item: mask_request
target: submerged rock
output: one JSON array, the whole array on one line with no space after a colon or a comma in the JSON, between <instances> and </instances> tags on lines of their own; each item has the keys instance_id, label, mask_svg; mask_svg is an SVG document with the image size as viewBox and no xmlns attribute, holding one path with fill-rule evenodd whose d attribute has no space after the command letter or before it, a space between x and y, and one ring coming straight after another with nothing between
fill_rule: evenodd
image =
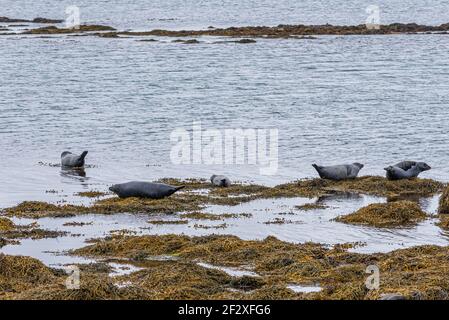
<instances>
[{"instance_id":1,"label":"submerged rock","mask_svg":"<svg viewBox=\"0 0 449 320\"><path fill-rule=\"evenodd\" d=\"M192 44L198 44L201 42L195 39L190 39L186 40L182 39L178 39L171 41L174 43Z\"/></svg>"}]
</instances>

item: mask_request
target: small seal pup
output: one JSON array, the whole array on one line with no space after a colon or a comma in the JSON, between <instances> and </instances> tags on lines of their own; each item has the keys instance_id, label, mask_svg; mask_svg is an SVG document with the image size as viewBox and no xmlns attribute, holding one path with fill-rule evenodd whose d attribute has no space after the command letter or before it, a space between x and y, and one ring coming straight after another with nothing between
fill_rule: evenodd
<instances>
[{"instance_id":1,"label":"small seal pup","mask_svg":"<svg viewBox=\"0 0 449 320\"><path fill-rule=\"evenodd\" d=\"M85 162L85 158L88 153L88 151L84 151L81 155L76 155L68 151L64 151L61 155L61 163L63 168L80 168L84 167Z\"/></svg>"},{"instance_id":2,"label":"small seal pup","mask_svg":"<svg viewBox=\"0 0 449 320\"><path fill-rule=\"evenodd\" d=\"M386 175L387 179L392 180L407 179L417 177L421 172L426 171L432 169L428 164L424 162L408 161L403 161L391 166L389 166L383 169L386 170Z\"/></svg>"},{"instance_id":3,"label":"small seal pup","mask_svg":"<svg viewBox=\"0 0 449 320\"><path fill-rule=\"evenodd\" d=\"M210 179L212 184L212 185L220 187L228 187L232 184L231 183L230 179L225 176L221 175L212 175Z\"/></svg>"},{"instance_id":4,"label":"small seal pup","mask_svg":"<svg viewBox=\"0 0 449 320\"><path fill-rule=\"evenodd\" d=\"M167 197L173 194L179 190L184 188L186 186L181 186L177 187L168 185L167 184L136 181L132 181L126 183L113 185L108 189L118 195L120 198L137 197L141 198L160 199Z\"/></svg>"},{"instance_id":5,"label":"small seal pup","mask_svg":"<svg viewBox=\"0 0 449 320\"><path fill-rule=\"evenodd\" d=\"M339 181L340 180L352 179L356 178L359 172L364 166L363 164L359 163L355 163L351 164L347 164L330 166L320 166L315 164L311 164L317 171L321 178Z\"/></svg>"}]
</instances>

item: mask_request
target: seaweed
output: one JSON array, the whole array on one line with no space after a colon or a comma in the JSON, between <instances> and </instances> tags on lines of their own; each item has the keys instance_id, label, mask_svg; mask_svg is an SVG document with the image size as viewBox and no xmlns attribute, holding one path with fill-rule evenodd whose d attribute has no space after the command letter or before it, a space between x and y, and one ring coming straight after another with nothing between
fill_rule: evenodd
<instances>
[{"instance_id":1,"label":"seaweed","mask_svg":"<svg viewBox=\"0 0 449 320\"><path fill-rule=\"evenodd\" d=\"M46 230L40 229L37 224L23 225L16 225L9 219L4 217L0 217L0 236L11 244L10 240L30 238L31 239L54 238L66 235L68 232Z\"/></svg>"},{"instance_id":2,"label":"seaweed","mask_svg":"<svg viewBox=\"0 0 449 320\"><path fill-rule=\"evenodd\" d=\"M437 224L439 227L445 230L449 230L449 215L445 214L440 214L439 217L439 222Z\"/></svg>"},{"instance_id":3,"label":"seaweed","mask_svg":"<svg viewBox=\"0 0 449 320\"><path fill-rule=\"evenodd\" d=\"M81 197L96 198L108 195L110 193L107 193L99 191L89 191L85 192L80 192L76 193L76 195Z\"/></svg>"},{"instance_id":4,"label":"seaweed","mask_svg":"<svg viewBox=\"0 0 449 320\"><path fill-rule=\"evenodd\" d=\"M315 203L306 203L308 204L299 205L295 206L296 209L306 211L314 210L319 209L324 209L328 208L328 206Z\"/></svg>"},{"instance_id":5,"label":"seaweed","mask_svg":"<svg viewBox=\"0 0 449 320\"><path fill-rule=\"evenodd\" d=\"M449 214L449 187L445 188L439 200L439 205L438 212L441 214Z\"/></svg>"},{"instance_id":6,"label":"seaweed","mask_svg":"<svg viewBox=\"0 0 449 320\"><path fill-rule=\"evenodd\" d=\"M420 221L424 220L427 216L425 212L421 209L417 203L404 200L382 204L372 204L362 208L351 214L338 217L334 220L345 223L366 225L378 227L385 227L406 226L415 224Z\"/></svg>"}]
</instances>

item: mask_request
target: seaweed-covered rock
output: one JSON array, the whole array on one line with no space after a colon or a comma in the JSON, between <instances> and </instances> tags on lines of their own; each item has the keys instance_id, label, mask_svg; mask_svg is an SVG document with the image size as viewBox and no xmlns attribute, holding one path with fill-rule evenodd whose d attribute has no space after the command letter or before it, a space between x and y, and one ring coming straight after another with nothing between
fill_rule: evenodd
<instances>
[{"instance_id":1,"label":"seaweed-covered rock","mask_svg":"<svg viewBox=\"0 0 449 320\"><path fill-rule=\"evenodd\" d=\"M441 214L449 214L449 187L447 187L443 192L441 196L439 201L439 205L438 212Z\"/></svg>"},{"instance_id":2,"label":"seaweed-covered rock","mask_svg":"<svg viewBox=\"0 0 449 320\"><path fill-rule=\"evenodd\" d=\"M399 201L382 204L372 204L362 208L351 214L343 216L337 217L336 221L347 223L373 226L378 227L390 227L411 225L423 220L426 218L426 213L421 209L417 203L409 201Z\"/></svg>"},{"instance_id":3,"label":"seaweed-covered rock","mask_svg":"<svg viewBox=\"0 0 449 320\"><path fill-rule=\"evenodd\" d=\"M28 30L23 32L23 34L67 34L78 33L89 32L110 31L114 31L115 29L109 26L97 25L81 25L77 28L59 28L55 26L45 26L45 27Z\"/></svg>"},{"instance_id":4,"label":"seaweed-covered rock","mask_svg":"<svg viewBox=\"0 0 449 320\"><path fill-rule=\"evenodd\" d=\"M449 230L449 215L445 214L440 214L439 217L439 222L436 224L443 229L448 230Z\"/></svg>"},{"instance_id":5,"label":"seaweed-covered rock","mask_svg":"<svg viewBox=\"0 0 449 320\"><path fill-rule=\"evenodd\" d=\"M0 232L5 231L9 231L14 229L14 223L10 220L4 217L0 217Z\"/></svg>"}]
</instances>

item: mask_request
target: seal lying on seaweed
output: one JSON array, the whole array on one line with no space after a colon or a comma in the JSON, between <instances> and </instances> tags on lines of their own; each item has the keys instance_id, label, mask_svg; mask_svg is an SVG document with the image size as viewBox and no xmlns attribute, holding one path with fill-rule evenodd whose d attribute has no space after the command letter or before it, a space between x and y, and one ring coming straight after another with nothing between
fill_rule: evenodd
<instances>
[{"instance_id":1,"label":"seal lying on seaweed","mask_svg":"<svg viewBox=\"0 0 449 320\"><path fill-rule=\"evenodd\" d=\"M356 178L359 172L364 166L363 164L359 163L352 163L354 164L349 164L330 166L320 166L312 163L312 165L323 179L337 180L343 180L352 179Z\"/></svg>"},{"instance_id":2,"label":"seal lying on seaweed","mask_svg":"<svg viewBox=\"0 0 449 320\"><path fill-rule=\"evenodd\" d=\"M109 190L117 194L121 198L136 197L140 198L161 199L167 197L184 188L186 186L182 186L176 187L161 183L155 183L136 181L132 181L130 182L121 184L117 184L110 187Z\"/></svg>"},{"instance_id":3,"label":"seal lying on seaweed","mask_svg":"<svg viewBox=\"0 0 449 320\"><path fill-rule=\"evenodd\" d=\"M429 165L424 162L407 161L403 161L383 169L386 170L386 175L387 179L392 180L396 180L414 178L418 176L421 172L426 171L432 169Z\"/></svg>"},{"instance_id":4,"label":"seal lying on seaweed","mask_svg":"<svg viewBox=\"0 0 449 320\"><path fill-rule=\"evenodd\" d=\"M212 185L220 187L228 187L232 184L231 183L230 179L225 176L221 175L212 175L210 179L212 184Z\"/></svg>"}]
</instances>

